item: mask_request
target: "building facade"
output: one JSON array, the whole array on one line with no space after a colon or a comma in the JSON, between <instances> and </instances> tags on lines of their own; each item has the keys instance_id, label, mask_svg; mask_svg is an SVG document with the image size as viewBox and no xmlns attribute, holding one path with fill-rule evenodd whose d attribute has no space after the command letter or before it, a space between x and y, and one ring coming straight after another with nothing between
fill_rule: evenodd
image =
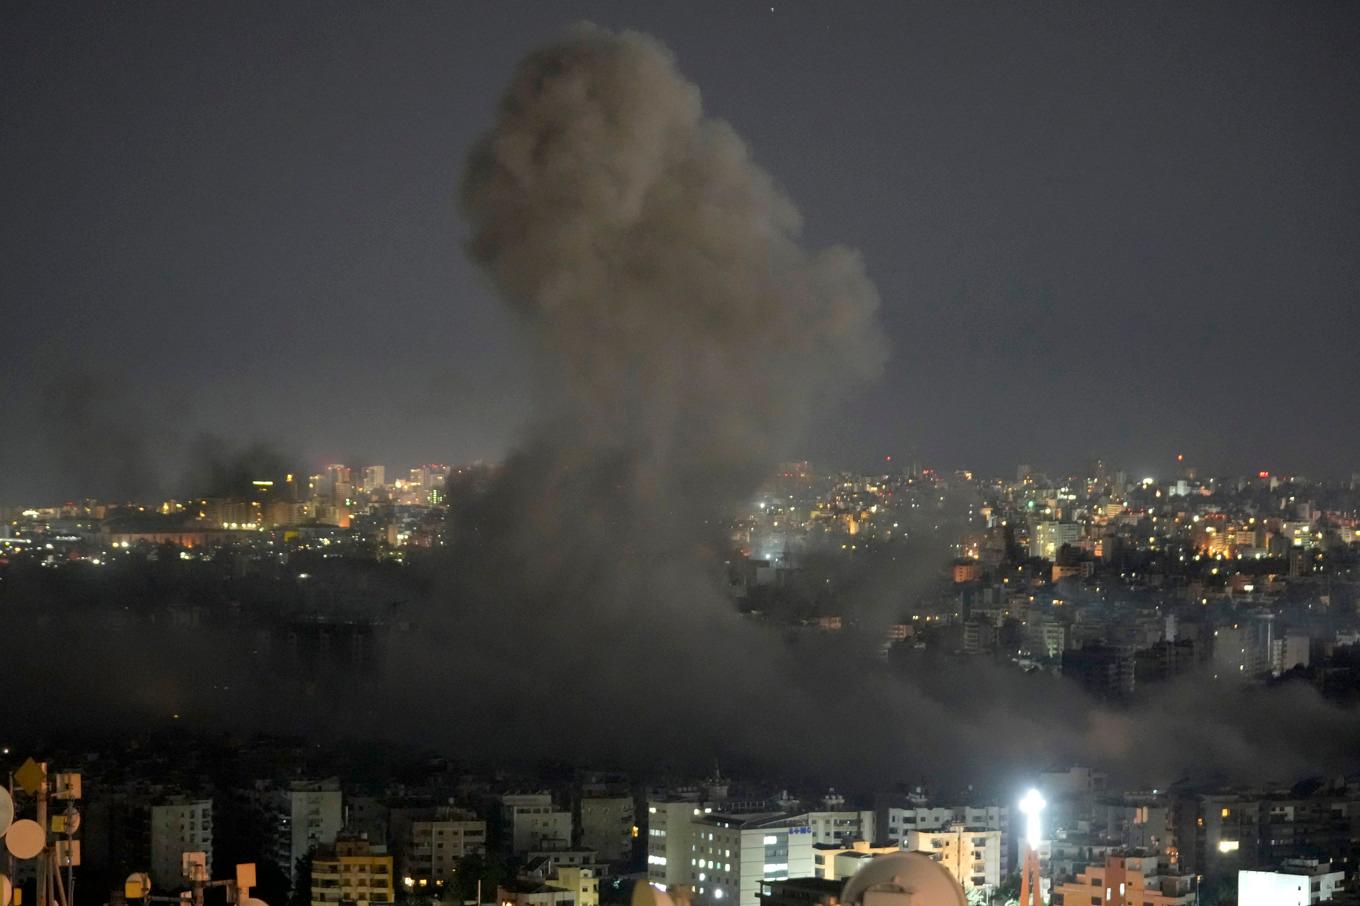
<instances>
[{"instance_id":1,"label":"building facade","mask_svg":"<svg viewBox=\"0 0 1360 906\"><path fill-rule=\"evenodd\" d=\"M374 904L391 904L395 897L393 858L384 847L372 844L365 838L340 836L333 844L318 848L312 857L311 878L311 906L338 906L342 904L357 906L370 906Z\"/></svg>"}]
</instances>

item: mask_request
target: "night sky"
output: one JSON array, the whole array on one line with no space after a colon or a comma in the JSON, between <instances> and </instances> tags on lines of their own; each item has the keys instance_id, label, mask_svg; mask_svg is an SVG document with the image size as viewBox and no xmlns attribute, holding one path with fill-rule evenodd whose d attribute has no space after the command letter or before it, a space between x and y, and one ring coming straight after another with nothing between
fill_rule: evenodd
<instances>
[{"instance_id":1,"label":"night sky","mask_svg":"<svg viewBox=\"0 0 1360 906\"><path fill-rule=\"evenodd\" d=\"M1009 472L1017 461L1068 469L1098 455L1137 472L1169 474L1177 451L1211 471L1276 470L1343 477L1360 468L1360 4L676 3L7 3L0 20L0 503L174 489L185 449L204 431L240 446L262 440L307 463L457 461L503 456L529 413L527 352L509 315L463 252L456 188L470 144L487 129L516 60L578 19L650 32L671 47L711 113L730 121L804 213L808 243L859 247L880 290L892 354L883 379L821 424L802 452L826 465L864 466L890 454L934 465Z\"/></svg>"}]
</instances>

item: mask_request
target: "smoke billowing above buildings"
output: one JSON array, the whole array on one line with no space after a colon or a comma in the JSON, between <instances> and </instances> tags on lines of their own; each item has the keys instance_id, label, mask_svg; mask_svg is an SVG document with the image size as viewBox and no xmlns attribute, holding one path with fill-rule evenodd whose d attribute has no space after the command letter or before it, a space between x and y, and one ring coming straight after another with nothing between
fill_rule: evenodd
<instances>
[{"instance_id":1,"label":"smoke billowing above buildings","mask_svg":"<svg viewBox=\"0 0 1360 906\"><path fill-rule=\"evenodd\" d=\"M471 156L462 190L472 253L522 319L540 354L538 419L491 489L453 506L449 580L432 607L457 677L448 683L477 699L453 710L497 729L485 743L510 755L546 735L580 757L619 756L633 761L746 757L804 771L1017 771L1065 758L1090 758L1132 775L1306 769L1345 760L1344 749L1322 744L1307 754L1278 738L1263 744L1251 731L1260 716L1295 726L1327 721L1332 711L1309 690L1229 698L1192 682L1145 711L1113 715L1074 690L1044 678L1017 684L997 667L947 665L910 683L889 675L872 659L875 631L833 643L791 644L737 617L721 588L721 528L824 403L877 373L886 355L876 324L877 295L854 251L807 251L799 242L800 216L729 125L704 116L697 88L682 77L669 53L651 37L584 26L522 62L501 105L499 120ZM920 578L897 564L884 579L863 582L880 600L901 601ZM1194 752L1163 750L1152 741L1165 732L1204 739ZM842 725L841 744L810 743L802 727ZM870 617L888 609L863 599L849 604Z\"/></svg>"},{"instance_id":2,"label":"smoke billowing above buildings","mask_svg":"<svg viewBox=\"0 0 1360 906\"><path fill-rule=\"evenodd\" d=\"M898 673L877 659L883 629L941 561L934 550L883 565L867 559L843 604L860 625L837 635L796 637L736 613L725 587L729 521L781 458L795 451L816 414L874 378L886 360L875 289L857 252L805 243L798 211L729 125L705 115L697 87L682 76L669 52L651 37L584 26L527 57L516 70L493 125L468 158L460 201L469 231L467 250L516 317L534 352L535 411L518 447L486 484L452 487L446 551L419 597L357 575L350 584L382 602L389 635L368 642L373 662L318 679L295 665L276 674L259 665L288 661L287 645L269 652L248 633L164 626L148 631L48 620L27 634L7 677L28 718L57 699L72 719L118 723L118 709L225 726L429 741L473 757L709 766L713 757L850 783L1001 778L1059 763L1083 760L1138 781L1168 781L1189 773L1280 779L1352 765L1360 742L1355 721L1305 687L1235 689L1187 676L1128 710L1106 709L1066 681L983 661L941 658ZM230 456L208 447L203 471L226 490L281 462L265 448ZM67 654L60 682L47 682L44 664L58 646ZM296 593L309 606L328 597L311 578ZM185 691L210 679L211 698Z\"/></svg>"}]
</instances>

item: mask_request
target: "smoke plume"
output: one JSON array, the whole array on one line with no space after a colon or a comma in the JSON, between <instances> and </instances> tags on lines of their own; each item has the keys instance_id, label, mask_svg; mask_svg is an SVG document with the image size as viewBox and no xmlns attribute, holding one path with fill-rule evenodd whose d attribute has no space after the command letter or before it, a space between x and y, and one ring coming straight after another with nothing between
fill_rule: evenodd
<instances>
[{"instance_id":1,"label":"smoke plume","mask_svg":"<svg viewBox=\"0 0 1360 906\"><path fill-rule=\"evenodd\" d=\"M1195 767L1250 774L1268 749L1250 744L1251 714L1266 709L1307 725L1332 713L1308 690L1246 703L1177 687L1166 704L1123 715L1103 711L1072 686L1047 677L1024 680L993 666L938 664L933 677L895 678L872 659L873 633L834 642L788 644L772 631L739 619L719 586L724 524L807 428L811 415L878 371L886 355L875 320L879 300L857 254L847 249L807 250L799 240L800 216L729 125L704 115L697 88L681 76L667 50L650 37L585 27L529 56L517 69L493 128L471 155L462 188L472 254L520 317L539 352L539 410L527 438L488 493L453 502L450 581L433 619L456 661L454 688L476 690L450 706L460 719L497 729L480 743L505 756L546 745L582 759L612 754L639 763L721 756L780 765L784 770L845 773L871 766L892 776L1031 770L1066 759L1095 761L1131 776L1164 776ZM1294 755L1285 745L1269 747L1270 767L1284 773L1337 762L1340 749ZM1146 751L1149 735L1169 726L1198 741L1194 750ZM918 574L862 584L902 605Z\"/></svg>"},{"instance_id":2,"label":"smoke plume","mask_svg":"<svg viewBox=\"0 0 1360 906\"><path fill-rule=\"evenodd\" d=\"M856 252L841 247L809 252L799 244L800 216L728 125L704 116L697 89L677 72L669 52L647 36L580 27L569 39L535 53L521 64L501 105L499 121L471 156L463 186L464 209L472 230L469 250L524 321L541 353L540 417L533 440L551 448L552 468L571 481L605 464L619 488L612 498L589 503L623 532L644 528L693 539L696 526L727 513L801 433L814 406L878 371L886 354L875 316L879 300Z\"/></svg>"},{"instance_id":3,"label":"smoke plume","mask_svg":"<svg viewBox=\"0 0 1360 906\"><path fill-rule=\"evenodd\" d=\"M1106 710L1061 678L945 656L895 671L877 659L881 630L917 597L940 562L937 551L908 552L844 585L866 628L833 636L797 636L738 615L724 589L729 522L822 410L880 370L886 354L875 316L880 302L857 254L845 248L810 250L800 238L800 215L728 124L705 116L698 93L662 46L647 36L583 27L526 58L517 69L492 128L471 154L461 188L471 254L521 322L537 353L537 409L520 446L487 485L451 487L446 553L433 575L408 566L394 588L374 591L391 632L373 657L353 660L319 681L298 662L299 642L267 642L262 613L244 613L224 639L195 624L157 629L152 645L138 644L138 670L128 670L108 625L48 626L45 644L27 645L6 679L30 691L10 698L51 705L60 697L90 720L116 720L120 709L161 716L169 709L203 723L434 742L464 756L524 763L543 756L646 770L747 766L864 789L907 780L947 784L1006 780L1055 764L1089 763L1135 783L1166 784L1187 773L1282 780L1355 765L1360 723L1304 686L1237 691L1189 677L1131 710ZM307 582L282 596L273 611L341 609L365 589L326 558L314 558ZM12 603L46 615L43 577L28 577L11 593ZM70 656L62 684L46 682L45 652L58 645ZM155 565L171 578L188 567L173 561ZM246 474L215 466L231 485Z\"/></svg>"}]
</instances>

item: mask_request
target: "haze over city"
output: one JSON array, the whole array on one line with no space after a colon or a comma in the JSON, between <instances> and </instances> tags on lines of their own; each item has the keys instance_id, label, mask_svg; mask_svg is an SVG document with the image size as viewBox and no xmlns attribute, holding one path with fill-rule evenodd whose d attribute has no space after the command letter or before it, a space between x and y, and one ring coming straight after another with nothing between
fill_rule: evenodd
<instances>
[{"instance_id":1,"label":"haze over city","mask_svg":"<svg viewBox=\"0 0 1360 906\"><path fill-rule=\"evenodd\" d=\"M929 888L930 906L1083 906L1088 898L1139 906L1292 906L1360 898L1360 430L1354 398L1360 8L1351 5L569 4L12 4L0 8L0 171L10 215L0 229L0 358L0 637L8 640L0 699L0 833L11 857L0 906L136 906L156 891L244 906L890 906Z\"/></svg>"}]
</instances>

